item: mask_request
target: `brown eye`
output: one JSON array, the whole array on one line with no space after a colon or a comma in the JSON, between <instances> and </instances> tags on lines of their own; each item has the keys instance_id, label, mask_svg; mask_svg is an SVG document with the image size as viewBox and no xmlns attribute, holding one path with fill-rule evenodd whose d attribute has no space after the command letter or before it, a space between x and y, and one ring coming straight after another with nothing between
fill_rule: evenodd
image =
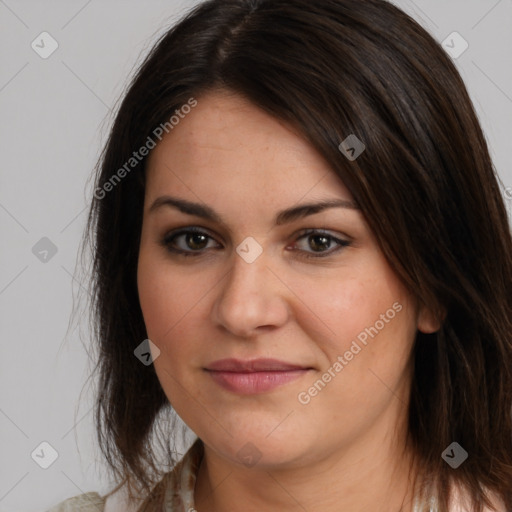
<instances>
[{"instance_id":1,"label":"brown eye","mask_svg":"<svg viewBox=\"0 0 512 512\"><path fill-rule=\"evenodd\" d=\"M330 237L323 235L310 235L308 237L309 245L311 249L316 252L322 252L328 249L332 241Z\"/></svg>"},{"instance_id":2,"label":"brown eye","mask_svg":"<svg viewBox=\"0 0 512 512\"><path fill-rule=\"evenodd\" d=\"M205 232L190 228L189 229L169 234L162 240L162 244L168 251L185 255L196 256L203 254L205 250L219 246L215 240Z\"/></svg>"},{"instance_id":3,"label":"brown eye","mask_svg":"<svg viewBox=\"0 0 512 512\"><path fill-rule=\"evenodd\" d=\"M294 244L294 247L299 251L300 255L307 258L316 257L327 257L351 245L351 242L339 238L320 230L309 230L301 235Z\"/></svg>"},{"instance_id":4,"label":"brown eye","mask_svg":"<svg viewBox=\"0 0 512 512\"><path fill-rule=\"evenodd\" d=\"M206 246L208 241L208 237L204 235L200 234L193 233L185 234L185 243L187 247L191 249L196 250L204 249Z\"/></svg>"}]
</instances>

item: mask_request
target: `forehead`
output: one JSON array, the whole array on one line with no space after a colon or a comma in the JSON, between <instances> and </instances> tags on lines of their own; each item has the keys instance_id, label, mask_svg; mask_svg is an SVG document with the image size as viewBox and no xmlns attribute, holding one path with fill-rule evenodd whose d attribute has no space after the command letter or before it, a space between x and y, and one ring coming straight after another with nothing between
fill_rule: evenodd
<instances>
[{"instance_id":1,"label":"forehead","mask_svg":"<svg viewBox=\"0 0 512 512\"><path fill-rule=\"evenodd\" d=\"M148 192L152 194L167 188L190 195L191 190L198 195L211 196L220 191L237 193L247 198L265 195L265 200L275 200L286 195L288 201L298 201L310 193L319 196L329 192L330 197L350 198L350 194L322 156L290 126L268 114L240 96L218 91L197 98L197 104L157 145L150 154L147 167Z\"/></svg>"}]
</instances>

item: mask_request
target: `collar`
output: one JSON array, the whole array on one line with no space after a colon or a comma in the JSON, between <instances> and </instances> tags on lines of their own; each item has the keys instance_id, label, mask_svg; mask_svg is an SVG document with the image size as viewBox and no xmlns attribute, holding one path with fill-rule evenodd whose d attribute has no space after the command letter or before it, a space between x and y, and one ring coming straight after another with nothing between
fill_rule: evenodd
<instances>
[{"instance_id":1,"label":"collar","mask_svg":"<svg viewBox=\"0 0 512 512\"><path fill-rule=\"evenodd\" d=\"M192 445L187 452L168 475L166 486L164 502L164 512L188 512L194 509L194 491L197 474L204 452L204 446L202 441L198 438Z\"/></svg>"}]
</instances>

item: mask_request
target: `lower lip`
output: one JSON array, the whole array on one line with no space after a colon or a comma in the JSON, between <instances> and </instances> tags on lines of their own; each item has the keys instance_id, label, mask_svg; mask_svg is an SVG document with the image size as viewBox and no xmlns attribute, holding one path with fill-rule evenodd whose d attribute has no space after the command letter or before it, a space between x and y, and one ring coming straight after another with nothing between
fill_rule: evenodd
<instances>
[{"instance_id":1,"label":"lower lip","mask_svg":"<svg viewBox=\"0 0 512 512\"><path fill-rule=\"evenodd\" d=\"M270 391L280 386L304 376L310 370L306 369L282 371L262 371L246 373L238 372L216 371L208 370L208 372L216 383L230 391L241 394L255 394Z\"/></svg>"}]
</instances>

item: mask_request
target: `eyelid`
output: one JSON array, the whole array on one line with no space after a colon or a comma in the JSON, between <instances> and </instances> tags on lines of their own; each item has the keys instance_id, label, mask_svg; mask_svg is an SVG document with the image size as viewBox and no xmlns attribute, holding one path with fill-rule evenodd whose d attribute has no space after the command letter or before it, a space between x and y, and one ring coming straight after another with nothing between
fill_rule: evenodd
<instances>
[{"instance_id":1,"label":"eyelid","mask_svg":"<svg viewBox=\"0 0 512 512\"><path fill-rule=\"evenodd\" d=\"M335 230L331 230L323 228L303 228L293 235L299 237L304 236L310 234L317 234L321 235L322 234L327 235L333 238L346 237L348 242L350 237L346 235L341 233L337 233Z\"/></svg>"},{"instance_id":2,"label":"eyelid","mask_svg":"<svg viewBox=\"0 0 512 512\"><path fill-rule=\"evenodd\" d=\"M162 241L163 245L169 244L170 240L171 240L185 234L192 233L205 235L212 240L214 240L217 244L222 245L212 233L206 228L201 227L197 226L182 226L184 227L177 228L168 232L163 236ZM194 252L199 253L199 250ZM193 252L192 250L188 252Z\"/></svg>"}]
</instances>

